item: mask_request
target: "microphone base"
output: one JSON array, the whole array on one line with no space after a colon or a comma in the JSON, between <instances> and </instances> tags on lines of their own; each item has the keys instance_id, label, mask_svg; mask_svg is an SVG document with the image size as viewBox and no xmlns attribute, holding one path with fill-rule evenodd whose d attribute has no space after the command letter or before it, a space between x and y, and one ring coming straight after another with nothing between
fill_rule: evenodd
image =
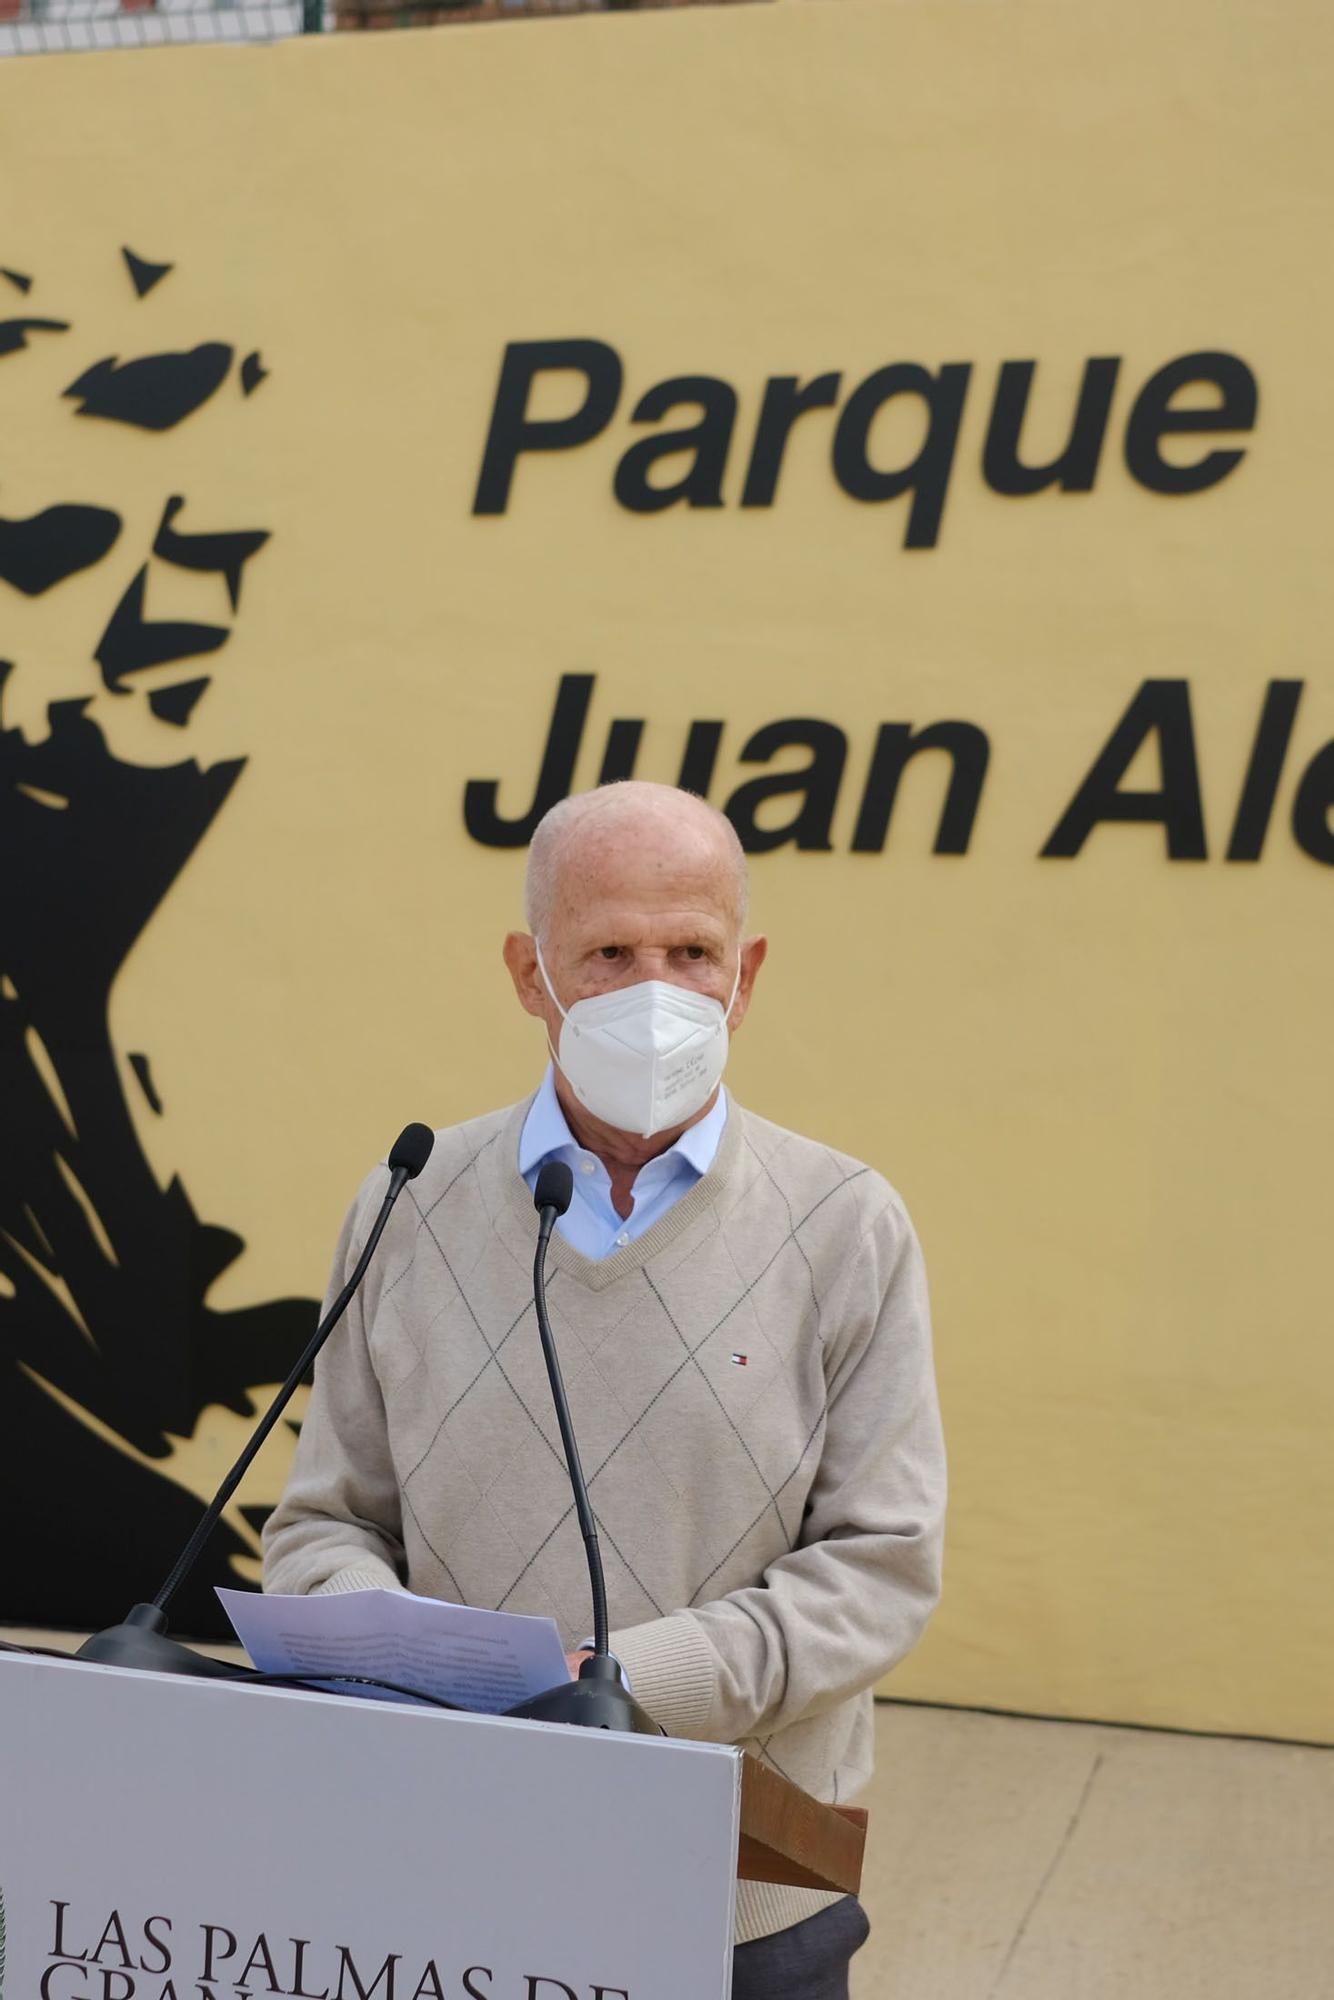
<instances>
[{"instance_id":1,"label":"microphone base","mask_svg":"<svg viewBox=\"0 0 1334 2000\"><path fill-rule=\"evenodd\" d=\"M197 1653L167 1635L167 1615L155 1605L140 1604L133 1607L122 1622L93 1635L78 1649L75 1659L136 1670L208 1678L241 1679L249 1677L251 1670Z\"/></svg>"},{"instance_id":2,"label":"microphone base","mask_svg":"<svg viewBox=\"0 0 1334 2000\"><path fill-rule=\"evenodd\" d=\"M505 1711L508 1717L661 1737L667 1733L633 1698L622 1683L617 1663L608 1656L592 1655L582 1663L579 1679L561 1683Z\"/></svg>"}]
</instances>

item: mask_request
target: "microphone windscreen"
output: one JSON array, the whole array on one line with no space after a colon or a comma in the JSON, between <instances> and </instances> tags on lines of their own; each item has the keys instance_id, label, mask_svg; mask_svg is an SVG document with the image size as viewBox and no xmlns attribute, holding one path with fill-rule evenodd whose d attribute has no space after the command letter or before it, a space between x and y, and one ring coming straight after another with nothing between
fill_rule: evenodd
<instances>
[{"instance_id":1,"label":"microphone windscreen","mask_svg":"<svg viewBox=\"0 0 1334 2000\"><path fill-rule=\"evenodd\" d=\"M547 1161L540 1170L534 1192L534 1204L539 1212L547 1208L554 1208L558 1216L563 1215L569 1207L573 1190L573 1175L568 1163L553 1159Z\"/></svg>"},{"instance_id":2,"label":"microphone windscreen","mask_svg":"<svg viewBox=\"0 0 1334 2000\"><path fill-rule=\"evenodd\" d=\"M388 1156L388 1165L391 1171L405 1169L408 1180L415 1179L427 1163L434 1145L434 1131L423 1123L412 1123L402 1130Z\"/></svg>"}]
</instances>

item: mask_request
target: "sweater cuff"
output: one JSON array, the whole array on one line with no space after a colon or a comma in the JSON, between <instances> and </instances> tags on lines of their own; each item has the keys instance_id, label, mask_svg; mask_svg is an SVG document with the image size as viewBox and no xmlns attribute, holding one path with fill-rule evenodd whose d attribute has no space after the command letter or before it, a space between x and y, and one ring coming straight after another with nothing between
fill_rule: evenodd
<instances>
[{"instance_id":1,"label":"sweater cuff","mask_svg":"<svg viewBox=\"0 0 1334 2000\"><path fill-rule=\"evenodd\" d=\"M340 1569L316 1587L310 1594L335 1594L374 1589L384 1589L402 1592L404 1588L395 1570L388 1564L369 1556L362 1563Z\"/></svg>"},{"instance_id":2,"label":"sweater cuff","mask_svg":"<svg viewBox=\"0 0 1334 2000\"><path fill-rule=\"evenodd\" d=\"M700 1738L714 1705L717 1680L715 1656L697 1621L685 1611L610 1634L609 1647L624 1667L636 1700L671 1736Z\"/></svg>"}]
</instances>

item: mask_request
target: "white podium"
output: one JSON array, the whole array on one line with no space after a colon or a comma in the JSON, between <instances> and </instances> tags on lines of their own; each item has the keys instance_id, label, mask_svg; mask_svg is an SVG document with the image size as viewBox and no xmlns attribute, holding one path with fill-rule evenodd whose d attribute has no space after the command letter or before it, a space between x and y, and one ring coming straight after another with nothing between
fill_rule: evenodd
<instances>
[{"instance_id":1,"label":"white podium","mask_svg":"<svg viewBox=\"0 0 1334 2000\"><path fill-rule=\"evenodd\" d=\"M7 1654L0 1660L0 2000L684 2000L727 2000L736 1874L856 1887L865 1818L823 1808L731 1748L502 1719Z\"/></svg>"}]
</instances>

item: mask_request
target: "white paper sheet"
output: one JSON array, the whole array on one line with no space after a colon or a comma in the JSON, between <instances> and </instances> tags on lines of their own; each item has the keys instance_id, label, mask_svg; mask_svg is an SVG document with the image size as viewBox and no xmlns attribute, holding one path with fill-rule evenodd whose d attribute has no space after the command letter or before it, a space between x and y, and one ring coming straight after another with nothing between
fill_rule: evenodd
<instances>
[{"instance_id":1,"label":"white paper sheet","mask_svg":"<svg viewBox=\"0 0 1334 2000\"><path fill-rule=\"evenodd\" d=\"M555 1621L548 1618L469 1608L411 1594L378 1589L310 1596L265 1595L219 1587L217 1594L252 1661L262 1672L311 1675L360 1674L437 1697L478 1713L498 1713L570 1677ZM344 1688L374 1696L377 1689Z\"/></svg>"}]
</instances>

